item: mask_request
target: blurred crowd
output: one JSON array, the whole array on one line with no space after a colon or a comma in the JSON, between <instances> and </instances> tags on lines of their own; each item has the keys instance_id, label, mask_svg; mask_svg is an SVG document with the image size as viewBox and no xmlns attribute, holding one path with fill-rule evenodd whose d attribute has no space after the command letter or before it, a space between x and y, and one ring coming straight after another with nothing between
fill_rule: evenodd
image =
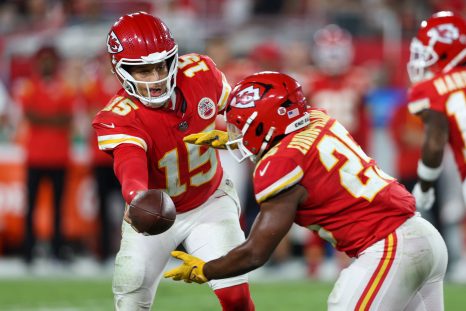
<instances>
[{"instance_id":1,"label":"blurred crowd","mask_svg":"<svg viewBox=\"0 0 466 311\"><path fill-rule=\"evenodd\" d=\"M325 109L344 125L385 171L395 176L410 190L414 186L423 130L421 122L407 112L405 100L408 83L406 67L410 39L421 20L436 11L449 9L466 15L466 3L460 0L411 0L403 1L381 0L287 0L140 0L132 1L110 0L8 0L0 2L0 218L0 256L22 256L26 263L31 263L36 256L49 256L66 264L79 255L92 257L104 264L113 258L118 246L123 201L120 196L119 185L113 175L111 160L105 153L98 151L90 123L95 113L104 107L120 85L111 72L105 48L106 33L112 21L123 14L142 10L161 17L169 26L180 47L180 56L185 51L202 53L211 57L232 85L243 77L258 71L271 70L288 73L299 81L313 106ZM432 211L425 216L434 223L446 240L449 248L451 279L466 283L466 234L465 209L460 190L452 186L458 177L451 159L447 157L447 168L437 186L438 199ZM269 265L278 271L293 259L303 262L309 277L331 280L350 260L343 255L336 255L330 246L308 231L295 227L281 244ZM222 154L224 167L236 183L243 205L243 223L246 233L258 211L247 176L252 168L244 163L239 171L228 155Z\"/></svg>"}]
</instances>

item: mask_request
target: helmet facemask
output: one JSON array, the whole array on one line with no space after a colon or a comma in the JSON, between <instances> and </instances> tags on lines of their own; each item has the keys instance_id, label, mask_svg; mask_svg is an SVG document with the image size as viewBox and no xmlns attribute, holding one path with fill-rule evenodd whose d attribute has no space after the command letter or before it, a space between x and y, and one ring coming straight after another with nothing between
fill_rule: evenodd
<instances>
[{"instance_id":1,"label":"helmet facemask","mask_svg":"<svg viewBox=\"0 0 466 311\"><path fill-rule=\"evenodd\" d=\"M456 16L450 12L440 12L435 14L427 21L423 21L416 37L411 41L410 50L410 60L407 65L408 74L411 82L416 83L433 77L434 75L447 73L454 68L463 63L466 57L466 35L465 33L466 25L461 17Z\"/></svg>"},{"instance_id":2,"label":"helmet facemask","mask_svg":"<svg viewBox=\"0 0 466 311\"><path fill-rule=\"evenodd\" d=\"M178 50L176 44L170 51L166 51L153 53L147 56L143 56L139 59L135 59L121 58L115 65L115 71L121 81L123 86L128 94L137 98L145 105L151 108L158 108L163 106L172 95L176 86L176 77L178 65ZM125 66L135 66L142 65L155 64L166 61L167 62L168 72L167 76L159 80L149 82L136 80L125 68ZM165 84L165 92L159 96L155 97L150 95L150 87L155 85ZM143 86L147 91L148 96L142 95L138 90L137 86Z\"/></svg>"},{"instance_id":3,"label":"helmet facemask","mask_svg":"<svg viewBox=\"0 0 466 311\"><path fill-rule=\"evenodd\" d=\"M233 124L227 123L227 129L229 137L229 140L226 144L227 149L235 160L239 163L241 163L245 160L249 158L254 162L255 156L244 146L243 141L243 134L241 130Z\"/></svg>"},{"instance_id":4,"label":"helmet facemask","mask_svg":"<svg viewBox=\"0 0 466 311\"><path fill-rule=\"evenodd\" d=\"M429 71L427 69L438 61L439 57L431 45L429 46L424 46L421 41L416 38L413 38L410 47L410 59L407 65L408 74L410 79L412 83L416 83L432 77L432 73Z\"/></svg>"}]
</instances>

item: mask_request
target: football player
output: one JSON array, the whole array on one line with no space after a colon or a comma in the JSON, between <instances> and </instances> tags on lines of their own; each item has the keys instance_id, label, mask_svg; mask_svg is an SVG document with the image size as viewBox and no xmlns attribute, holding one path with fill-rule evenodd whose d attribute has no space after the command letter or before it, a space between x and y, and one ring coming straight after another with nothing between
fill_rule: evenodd
<instances>
[{"instance_id":1,"label":"football player","mask_svg":"<svg viewBox=\"0 0 466 311\"><path fill-rule=\"evenodd\" d=\"M369 158L339 122L320 110L307 108L307 103L300 86L295 80L281 73L265 72L248 77L238 84L232 92L226 114L229 141L227 147L238 146L239 160L250 159L256 163L253 179L256 199L260 205L260 211L247 240L224 256L209 262L181 252L173 252L173 256L184 261L182 265L165 273L165 277L199 283L245 273L263 265L282 238L288 231L293 222L315 231L339 250L356 259L352 264L342 271L328 299L328 310L443 310L443 280L447 263L447 252L445 244L438 231L428 222L415 213L414 198L402 185L379 169L373 159Z\"/></svg>"},{"instance_id":2,"label":"football player","mask_svg":"<svg viewBox=\"0 0 466 311\"><path fill-rule=\"evenodd\" d=\"M107 44L113 70L123 87L95 117L93 125L97 133L99 148L111 154L114 160L114 171L122 186L122 194L128 206L136 198L141 199L149 189L162 189L170 195L176 207L177 215L175 224L168 230L160 235L146 236L133 229L127 209L122 227L122 239L120 249L116 257L113 284L116 310L150 310L163 271L170 257L170 252L180 244L190 253L207 261L222 255L244 241L244 234L240 227L238 198L231 182L224 174L215 149L183 143L183 138L187 134L213 130L217 113L223 110L231 89L225 78L209 57L197 54L178 56L178 47L166 25L158 18L142 12L122 16L111 28L108 35ZM224 310L254 310L245 274L222 280L214 280L209 283L219 300Z\"/></svg>"},{"instance_id":3,"label":"football player","mask_svg":"<svg viewBox=\"0 0 466 311\"><path fill-rule=\"evenodd\" d=\"M366 101L366 95L371 87L370 76L363 66L353 66L354 50L351 33L335 24L330 24L317 31L313 37L312 56L315 66L315 70L308 79L305 91L311 107L325 109L331 117L339 120L361 147L365 150L369 145L370 132L371 126Z\"/></svg>"},{"instance_id":4,"label":"football player","mask_svg":"<svg viewBox=\"0 0 466 311\"><path fill-rule=\"evenodd\" d=\"M425 126L425 136L422 148L422 154L417 166L418 182L414 187L413 192L418 209L427 210L431 208L435 199L434 194L433 183L441 175L443 153L447 142L451 146L454 156L463 184L463 196L466 196L466 162L465 158L466 144L466 21L460 16L447 11L436 13L426 20L422 22L416 36L412 39L410 49L410 59L407 66L408 72L412 84L408 97L408 107L411 113L418 115L422 120Z\"/></svg>"}]
</instances>

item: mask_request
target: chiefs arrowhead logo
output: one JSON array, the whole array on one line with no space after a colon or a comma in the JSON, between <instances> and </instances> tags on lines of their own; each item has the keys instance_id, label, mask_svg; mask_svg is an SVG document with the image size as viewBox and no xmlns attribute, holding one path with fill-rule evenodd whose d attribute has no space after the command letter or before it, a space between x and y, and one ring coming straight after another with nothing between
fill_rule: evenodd
<instances>
[{"instance_id":1,"label":"chiefs arrowhead logo","mask_svg":"<svg viewBox=\"0 0 466 311\"><path fill-rule=\"evenodd\" d=\"M261 98L260 93L261 95L261 91L259 86L251 85L237 93L237 95L232 99L231 104L232 107L241 108L248 108L255 107L255 101Z\"/></svg>"},{"instance_id":2,"label":"chiefs arrowhead logo","mask_svg":"<svg viewBox=\"0 0 466 311\"><path fill-rule=\"evenodd\" d=\"M427 35L431 38L430 40L435 42L439 42L447 44L452 44L453 41L458 39L459 37L459 31L457 27L450 23L446 24L442 24L437 26L437 27L430 29L427 33Z\"/></svg>"},{"instance_id":3,"label":"chiefs arrowhead logo","mask_svg":"<svg viewBox=\"0 0 466 311\"><path fill-rule=\"evenodd\" d=\"M118 38L112 30L111 34L110 32L107 39L107 44L108 52L112 54L115 54L120 52L123 51L123 47L120 42Z\"/></svg>"}]
</instances>

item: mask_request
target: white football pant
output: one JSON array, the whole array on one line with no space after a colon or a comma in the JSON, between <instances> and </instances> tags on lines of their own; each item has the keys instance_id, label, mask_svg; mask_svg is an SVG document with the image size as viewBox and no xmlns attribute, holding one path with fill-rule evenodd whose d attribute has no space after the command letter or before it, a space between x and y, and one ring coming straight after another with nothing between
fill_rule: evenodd
<instances>
[{"instance_id":1,"label":"white football pant","mask_svg":"<svg viewBox=\"0 0 466 311\"><path fill-rule=\"evenodd\" d=\"M218 189L204 204L193 210L177 215L176 221L170 229L160 235L146 236L137 232L123 220L121 245L115 261L115 268L113 280L113 289L116 311L150 310L157 288L170 257L170 253L180 244L184 246L187 252L206 261L212 260L224 255L230 250L243 242L245 238L239 222L240 208L237 195L230 180L224 177ZM210 281L209 286L214 290L247 282L247 274L237 277Z\"/></svg>"},{"instance_id":2,"label":"white football pant","mask_svg":"<svg viewBox=\"0 0 466 311\"><path fill-rule=\"evenodd\" d=\"M409 219L394 232L384 239L377 242L362 252L356 260L347 268L342 271L328 299L328 310L332 311L365 310L390 311L444 311L443 300L443 281L446 270L448 257L446 246L439 232L426 220L417 215Z\"/></svg>"}]
</instances>

